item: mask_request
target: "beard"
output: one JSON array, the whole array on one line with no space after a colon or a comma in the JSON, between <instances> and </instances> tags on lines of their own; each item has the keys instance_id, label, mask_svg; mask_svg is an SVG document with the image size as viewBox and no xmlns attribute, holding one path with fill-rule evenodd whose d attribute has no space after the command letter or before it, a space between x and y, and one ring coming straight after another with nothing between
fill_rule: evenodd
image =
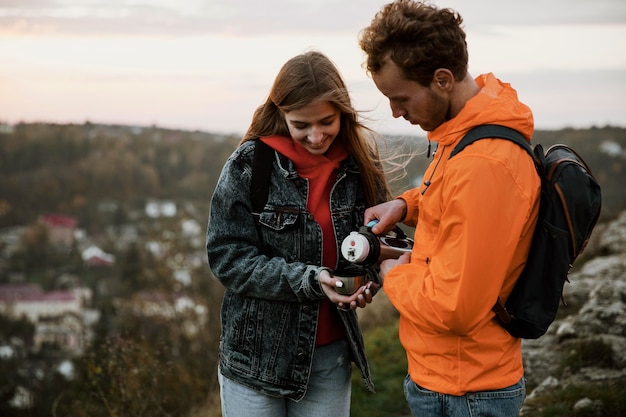
<instances>
[{"instance_id":1,"label":"beard","mask_svg":"<svg viewBox=\"0 0 626 417\"><path fill-rule=\"evenodd\" d=\"M428 104L426 113L419 123L421 128L426 131L432 131L450 119L451 106L451 102L447 96L439 93L431 88L429 88L427 98Z\"/></svg>"}]
</instances>

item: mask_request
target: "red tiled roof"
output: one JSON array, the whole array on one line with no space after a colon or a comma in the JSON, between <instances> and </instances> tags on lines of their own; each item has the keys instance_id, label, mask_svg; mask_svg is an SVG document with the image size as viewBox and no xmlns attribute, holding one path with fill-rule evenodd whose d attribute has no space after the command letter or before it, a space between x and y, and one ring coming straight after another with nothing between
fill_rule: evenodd
<instances>
[{"instance_id":1,"label":"red tiled roof","mask_svg":"<svg viewBox=\"0 0 626 417\"><path fill-rule=\"evenodd\" d=\"M48 214L41 216L42 220L47 224L52 226L73 228L76 227L77 221L75 218L58 214Z\"/></svg>"},{"instance_id":2,"label":"red tiled roof","mask_svg":"<svg viewBox=\"0 0 626 417\"><path fill-rule=\"evenodd\" d=\"M43 291L39 285L35 284L4 284L0 286L0 301L11 301L27 299L31 299L42 295Z\"/></svg>"}]
</instances>

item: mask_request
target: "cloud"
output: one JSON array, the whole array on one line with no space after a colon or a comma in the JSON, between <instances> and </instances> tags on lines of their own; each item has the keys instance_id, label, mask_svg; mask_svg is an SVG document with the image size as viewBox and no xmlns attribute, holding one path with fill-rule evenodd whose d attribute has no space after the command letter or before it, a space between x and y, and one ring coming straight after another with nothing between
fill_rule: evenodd
<instances>
[{"instance_id":1,"label":"cloud","mask_svg":"<svg viewBox=\"0 0 626 417\"><path fill-rule=\"evenodd\" d=\"M361 66L364 58L357 42L358 32L367 25L386 0L267 0L263 2L235 0L0 0L0 115L7 120L106 121L186 127L229 132L245 130L253 111L265 98L279 67L289 58L311 47L321 50L334 60L344 75L357 108L373 119L373 127L382 131L405 132L415 131L415 127L391 117L387 100L377 91ZM464 18L470 52L470 74L493 72L504 81L511 83L534 110L539 128L610 123L624 126L626 110L622 97L626 94L626 56L618 49L626 43L626 2L622 0L435 0L436 5L456 9Z\"/></svg>"},{"instance_id":2,"label":"cloud","mask_svg":"<svg viewBox=\"0 0 626 417\"><path fill-rule=\"evenodd\" d=\"M0 4L0 25L5 31L10 30L33 34L42 33L68 35L82 34L91 35L154 36L182 36L216 34L227 34L233 36L248 36L302 33L319 34L354 33L368 25L374 15L386 2L378 0L270 0L262 1L238 0L68 0L62 2L53 0L3 0ZM441 7L450 7L460 12L468 29L488 25L523 25L527 26L565 24L626 24L626 6L623 0L550 0L505 1L501 0L442 0L434 2Z\"/></svg>"},{"instance_id":3,"label":"cloud","mask_svg":"<svg viewBox=\"0 0 626 417\"><path fill-rule=\"evenodd\" d=\"M596 0L592 1L586 0L527 0L523 1L509 0L449 0L436 2L439 6L452 8L460 12L464 19L465 24L469 27L484 25L519 25L530 26L553 25L608 24L626 24L626 3L622 0Z\"/></svg>"},{"instance_id":4,"label":"cloud","mask_svg":"<svg viewBox=\"0 0 626 417\"><path fill-rule=\"evenodd\" d=\"M33 34L44 32L65 35L87 34L92 35L157 36L181 36L215 34L229 34L235 36L285 33L340 33L366 25L380 6L379 1L366 0L362 1L340 2L325 0L276 0L261 2L242 0L197 1L159 0L140 1L120 0L103 1L75 0L60 2L48 0L11 0L0 3L0 27Z\"/></svg>"}]
</instances>

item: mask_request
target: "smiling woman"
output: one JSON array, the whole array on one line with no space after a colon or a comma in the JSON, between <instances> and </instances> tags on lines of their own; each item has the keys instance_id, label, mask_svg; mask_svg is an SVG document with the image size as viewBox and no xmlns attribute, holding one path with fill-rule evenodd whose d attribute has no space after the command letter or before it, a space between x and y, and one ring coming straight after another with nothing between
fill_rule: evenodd
<instances>
[{"instance_id":1,"label":"smiling woman","mask_svg":"<svg viewBox=\"0 0 626 417\"><path fill-rule=\"evenodd\" d=\"M214 275L225 287L222 315L219 376L223 415L253 416L350 415L352 362L358 368L368 389L373 389L356 309L367 307L379 286L376 269L367 267L363 272L371 282L346 295L336 290L343 284L332 272L348 266L337 254L341 239L363 222L364 208L388 199L389 193L380 163L374 134L361 122L339 70L327 56L317 51L309 51L290 58L278 71L266 99L256 109L247 132L224 166L211 199L206 245L209 264ZM258 192L257 179L267 184L266 192ZM249 326L251 316L258 325Z\"/></svg>"}]
</instances>

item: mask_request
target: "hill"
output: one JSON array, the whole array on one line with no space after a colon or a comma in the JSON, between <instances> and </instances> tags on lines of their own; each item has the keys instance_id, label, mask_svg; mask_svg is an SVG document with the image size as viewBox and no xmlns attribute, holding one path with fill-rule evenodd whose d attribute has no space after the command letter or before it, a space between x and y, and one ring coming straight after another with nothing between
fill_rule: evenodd
<instances>
[{"instance_id":1,"label":"hill","mask_svg":"<svg viewBox=\"0 0 626 417\"><path fill-rule=\"evenodd\" d=\"M206 208L222 166L240 138L195 131L181 131L149 127L112 126L87 123L82 125L20 124L0 134L0 228L30 222L43 212L60 212L77 217L81 225L89 229L102 227L98 220L98 205L109 200L121 202L118 216L123 217L133 204L143 204L146 199L157 198L192 201ZM557 143L569 144L585 158L603 188L603 219L614 218L626 205L626 195L623 184L626 177L626 129L607 126L602 128L537 131L532 141L548 146ZM419 182L421 174L430 160L425 157L426 141L425 137L390 137L382 146L382 152L401 150L414 153L414 149L421 149L423 154L412 157L405 169L406 175L391 182L395 192L399 192Z\"/></svg>"},{"instance_id":2,"label":"hill","mask_svg":"<svg viewBox=\"0 0 626 417\"><path fill-rule=\"evenodd\" d=\"M61 379L55 369L68 358L58 344L45 345L38 353L32 350L32 339L47 328L40 323L2 322L0 329L0 348L10 347L19 353L0 362L0 415L24 416L9 407L7 399L23 391L37 398L27 415L49 415L53 406L60 415L105 415L109 408L153 415L217 415L216 363L219 334L219 309L223 287L212 275L205 258L204 233L211 196L223 164L241 138L194 131L181 131L150 127L116 126L87 123L82 125L22 124L0 130L0 283L38 284L46 291L88 288L94 293L89 308L100 316L97 325L91 324L95 336L82 357L73 359L75 379ZM405 370L404 354L397 338L397 315L382 295L362 313L366 342L378 393L374 397L362 391L362 383L356 378L353 391L354 411L359 415L407 415L401 385ZM582 154L603 187L603 210L601 222L606 224L626 208L626 128L607 127L578 130L536 131L534 142L548 146L555 143L567 143ZM418 184L429 159L425 157L427 142L424 137L388 137L380 143L382 155L405 155L396 161L404 169L392 172L393 161L387 164L395 193ZM78 230L72 248L55 247L38 220L50 212L72 220ZM93 267L80 257L93 245L101 248L115 260L114 265ZM568 375L547 365L531 363L531 368L551 370L549 375L535 374L530 389L550 376L568 382ZM598 257L613 253L605 243L584 255ZM586 342L585 335L567 333L561 347L572 348L565 340ZM171 303L196 306L173 315ZM586 330L588 323L575 318L563 322ZM573 305L580 307L587 292L584 286ZM581 280L592 280L597 268L584 271ZM537 357L556 350L551 343ZM36 372L43 374L42 380L25 377ZM615 354L613 365L623 363L622 357ZM165 213L171 205L178 210ZM600 353L608 353L604 343Z\"/></svg>"}]
</instances>

